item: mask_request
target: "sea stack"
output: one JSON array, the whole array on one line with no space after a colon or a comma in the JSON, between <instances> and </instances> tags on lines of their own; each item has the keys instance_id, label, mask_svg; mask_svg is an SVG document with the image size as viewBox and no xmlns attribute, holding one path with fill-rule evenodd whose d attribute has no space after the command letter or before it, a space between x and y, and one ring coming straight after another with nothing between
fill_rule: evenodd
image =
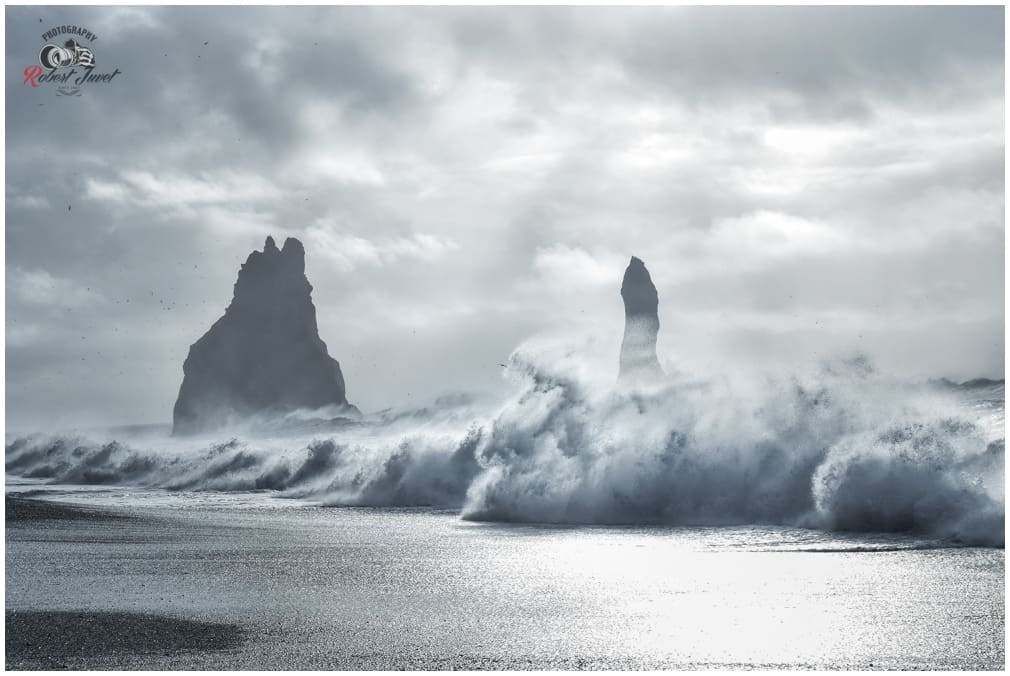
<instances>
[{"instance_id":1,"label":"sea stack","mask_svg":"<svg viewBox=\"0 0 1010 676\"><path fill-rule=\"evenodd\" d=\"M656 345L659 327L658 310L658 293L644 264L639 258L633 256L625 272L621 289L625 310L625 330L621 348L619 378L623 381L635 381L652 379L662 376L663 372L658 362Z\"/></svg>"},{"instance_id":2,"label":"sea stack","mask_svg":"<svg viewBox=\"0 0 1010 676\"><path fill-rule=\"evenodd\" d=\"M173 435L205 432L257 416L277 416L300 408L315 409L331 405L348 414L357 414L357 409L347 403L343 377L338 362L329 356L326 344L319 338L315 310L311 297L312 288L304 273L305 248L297 239L288 238L279 250L272 237L267 237L263 251L253 251L239 271L232 301L221 318L191 347L183 367L184 377L174 409Z\"/></svg>"}]
</instances>

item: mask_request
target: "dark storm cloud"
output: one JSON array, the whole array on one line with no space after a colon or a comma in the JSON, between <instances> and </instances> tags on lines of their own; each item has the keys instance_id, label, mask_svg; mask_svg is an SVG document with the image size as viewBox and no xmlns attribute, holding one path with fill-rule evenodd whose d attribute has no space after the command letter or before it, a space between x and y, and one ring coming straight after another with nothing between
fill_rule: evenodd
<instances>
[{"instance_id":1,"label":"dark storm cloud","mask_svg":"<svg viewBox=\"0 0 1010 676\"><path fill-rule=\"evenodd\" d=\"M632 70L648 76L653 82L698 93L703 99L715 92L724 97L737 98L749 91L776 90L801 94L813 108L826 97L844 113L854 98L869 94L920 97L938 84L949 85L950 78L976 66L989 67L1002 56L1002 28L991 8L921 8L899 7L877 8L727 8L678 17L660 24L653 22L642 34L626 35L625 52Z\"/></svg>"},{"instance_id":2,"label":"dark storm cloud","mask_svg":"<svg viewBox=\"0 0 1010 676\"><path fill-rule=\"evenodd\" d=\"M616 289L629 254L644 257L659 288L664 325L660 346L684 367L713 358L714 349L786 362L797 352L861 347L902 373L961 376L1002 373L1003 8L479 8L9 7L7 11L6 299L8 423L165 420L177 391L186 350L227 305L237 267L267 234L304 240L322 336L343 366L350 399L366 409L428 401L445 391L499 387L498 364L520 340L537 331L567 329L618 340L621 309ZM122 78L69 100L23 86L21 70L36 58L44 29L73 23L95 31L98 70L121 68Z\"/></svg>"},{"instance_id":3,"label":"dark storm cloud","mask_svg":"<svg viewBox=\"0 0 1010 676\"><path fill-rule=\"evenodd\" d=\"M670 97L691 106L720 105L754 96L784 95L786 100L757 101L774 113L795 117L804 113L816 118L860 116L872 113L870 96L930 98L950 92L970 91L997 83L970 72L980 67L995 75L991 68L1002 59L1003 32L997 8L905 7L748 7L694 8L672 7L623 9L589 7L575 16L561 8L538 8L503 19L478 10L462 12L452 25L461 46L494 62L497 67L521 75L532 90L551 93L530 76L537 73L551 80L565 77L572 69L608 63L619 69L630 92L645 98ZM515 59L516 53L541 57Z\"/></svg>"}]
</instances>

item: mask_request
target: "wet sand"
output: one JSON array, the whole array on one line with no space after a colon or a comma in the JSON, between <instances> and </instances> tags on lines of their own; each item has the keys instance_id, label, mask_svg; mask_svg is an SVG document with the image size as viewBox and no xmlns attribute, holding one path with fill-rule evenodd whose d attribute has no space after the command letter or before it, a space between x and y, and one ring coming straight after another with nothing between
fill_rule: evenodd
<instances>
[{"instance_id":1,"label":"wet sand","mask_svg":"<svg viewBox=\"0 0 1010 676\"><path fill-rule=\"evenodd\" d=\"M239 625L189 620L165 615L110 611L8 610L5 614L5 646L6 668L10 670L99 669L135 668L146 662L168 659L175 663L195 654L232 649L241 643L242 631ZM138 518L120 511L8 496L5 500L5 520L8 528L13 525L23 531L37 529L41 532L59 528L61 524L87 524L132 523Z\"/></svg>"},{"instance_id":2,"label":"wet sand","mask_svg":"<svg viewBox=\"0 0 1010 676\"><path fill-rule=\"evenodd\" d=\"M111 520L123 520L133 518L127 514L88 506L75 506L46 501L5 495L5 520L7 524L33 522L86 520L90 521Z\"/></svg>"},{"instance_id":3,"label":"wet sand","mask_svg":"<svg viewBox=\"0 0 1010 676\"><path fill-rule=\"evenodd\" d=\"M138 501L124 493L124 504L80 505L7 497L6 667L17 669L679 669L722 668L893 669L998 669L1004 662L1003 551L980 548L923 548L902 538L845 537L808 531L751 527L730 529L570 528L461 522L454 514L429 510L329 509L280 503L266 496L238 505L212 493Z\"/></svg>"},{"instance_id":4,"label":"wet sand","mask_svg":"<svg viewBox=\"0 0 1010 676\"><path fill-rule=\"evenodd\" d=\"M5 619L6 633L6 669L26 670L37 669L115 669L134 665L139 659L178 658L186 653L227 650L240 644L242 633L239 626L179 619L171 617L121 612L7 611Z\"/></svg>"}]
</instances>

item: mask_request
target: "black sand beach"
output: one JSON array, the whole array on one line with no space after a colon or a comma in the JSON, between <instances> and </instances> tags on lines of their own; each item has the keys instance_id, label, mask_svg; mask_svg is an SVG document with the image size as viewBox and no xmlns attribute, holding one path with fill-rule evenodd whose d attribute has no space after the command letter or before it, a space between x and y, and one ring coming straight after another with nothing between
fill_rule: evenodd
<instances>
[{"instance_id":1,"label":"black sand beach","mask_svg":"<svg viewBox=\"0 0 1010 676\"><path fill-rule=\"evenodd\" d=\"M105 502L71 492L71 504L7 497L6 652L8 669L414 669L869 668L994 669L1003 665L1003 549L937 547L899 537L848 537L791 529L756 528L692 529L575 527L466 523L450 512L421 509L317 508L252 494L240 498L209 494L167 495L112 492Z\"/></svg>"},{"instance_id":2,"label":"black sand beach","mask_svg":"<svg viewBox=\"0 0 1010 676\"><path fill-rule=\"evenodd\" d=\"M5 615L5 646L6 668L14 670L91 669L114 669L133 668L146 661L169 658L176 662L187 654L225 650L240 644L242 632L237 625L187 620L163 615L111 611L13 610L7 608ZM61 523L85 523L93 525L136 522L137 518L118 511L7 496L5 500L5 518L10 542L10 525L17 527L14 540L35 530L37 536L48 530L60 530ZM81 542L88 540L89 536L82 532Z\"/></svg>"},{"instance_id":3,"label":"black sand beach","mask_svg":"<svg viewBox=\"0 0 1010 676\"><path fill-rule=\"evenodd\" d=\"M118 612L31 611L27 612L6 611L6 669L115 669L134 664L136 660L178 657L181 653L224 650L235 646L241 641L241 630L238 626L185 620L170 617Z\"/></svg>"},{"instance_id":4,"label":"black sand beach","mask_svg":"<svg viewBox=\"0 0 1010 676\"><path fill-rule=\"evenodd\" d=\"M104 520L124 520L133 518L126 514L85 506L74 506L48 501L5 495L5 520L7 524L22 524L28 522L63 521L73 521L82 520L94 522Z\"/></svg>"}]
</instances>

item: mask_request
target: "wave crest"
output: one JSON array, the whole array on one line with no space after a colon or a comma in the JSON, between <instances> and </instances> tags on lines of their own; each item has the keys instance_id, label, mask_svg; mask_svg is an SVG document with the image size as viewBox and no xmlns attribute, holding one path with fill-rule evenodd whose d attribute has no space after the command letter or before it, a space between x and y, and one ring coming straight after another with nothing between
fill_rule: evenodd
<instances>
[{"instance_id":1,"label":"wave crest","mask_svg":"<svg viewBox=\"0 0 1010 676\"><path fill-rule=\"evenodd\" d=\"M483 469L469 490L462 514L467 519L564 523L706 525L764 523L859 531L915 531L977 544L1003 545L1003 443L987 441L985 427L970 419L963 404L932 387L914 387L880 378L864 360L836 363L804 379L761 379L748 383L719 380L698 382L670 379L649 389L596 390L562 365L530 369L524 355L525 386L497 415L477 453Z\"/></svg>"},{"instance_id":2,"label":"wave crest","mask_svg":"<svg viewBox=\"0 0 1010 676\"><path fill-rule=\"evenodd\" d=\"M465 519L562 523L699 525L770 524L854 531L912 531L973 544L1004 546L1004 442L982 415L1003 416L1002 384L982 408L936 386L913 386L884 379L861 360L837 363L802 377L689 379L677 374L650 386L617 389L570 353L539 356L521 348L510 359L510 374L519 381L512 396L494 412L462 401L395 415L388 412L346 429L305 435L243 436L225 440L122 437L98 442L83 435L30 435L6 443L6 470L11 474L61 483L133 485L183 491L273 491L280 497L309 499L324 505L389 506L430 506L460 509Z\"/></svg>"}]
</instances>

